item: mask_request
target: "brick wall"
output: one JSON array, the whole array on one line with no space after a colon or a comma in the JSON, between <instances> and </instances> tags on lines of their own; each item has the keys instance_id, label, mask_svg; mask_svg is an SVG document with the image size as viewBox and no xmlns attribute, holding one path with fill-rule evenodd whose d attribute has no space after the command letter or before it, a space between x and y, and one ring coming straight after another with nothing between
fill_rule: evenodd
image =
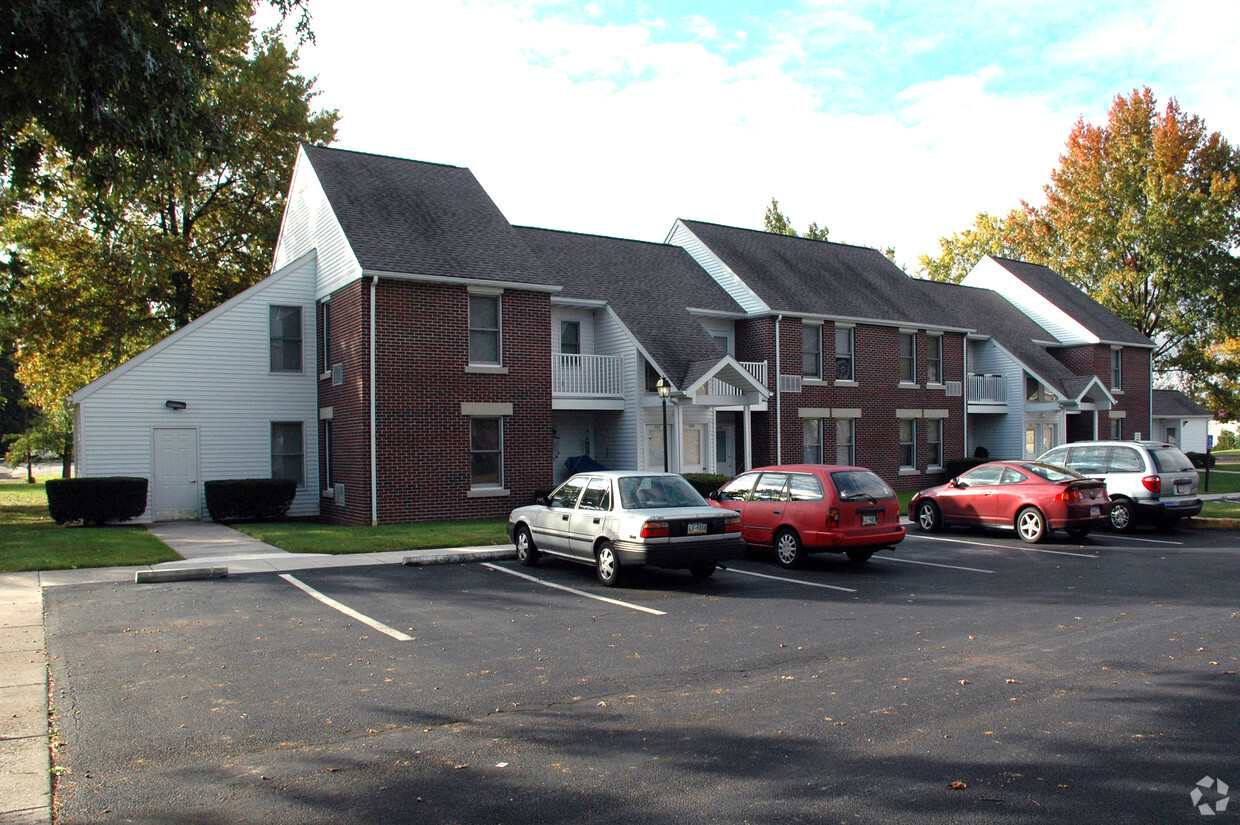
<instances>
[{"instance_id":1,"label":"brick wall","mask_svg":"<svg viewBox=\"0 0 1240 825\"><path fill-rule=\"evenodd\" d=\"M1114 409L1126 412L1123 428L1124 439L1132 439L1139 431L1144 439L1152 435L1150 398L1152 383L1149 349L1125 346L1122 350L1122 386L1119 393L1112 393L1117 397ZM1076 375L1097 375L1105 387L1111 390L1111 346L1103 344L1055 348L1050 353ZM1068 441L1088 440L1093 437L1092 416L1083 414L1078 416L1069 416L1066 437ZM1108 415L1099 411L1098 436L1104 439L1110 436Z\"/></svg>"},{"instance_id":2,"label":"brick wall","mask_svg":"<svg viewBox=\"0 0 1240 825\"><path fill-rule=\"evenodd\" d=\"M344 505L331 498L321 498L320 513L325 520L336 523L369 524L371 516L369 450L369 283L357 280L329 295L331 327L328 357L325 364L323 349L323 302L319 302L316 312L319 346L315 358L320 377L329 372L333 364L340 364L344 382L339 386L333 386L329 375L318 382L319 407L332 407L332 481L345 485ZM324 446L320 440L320 467L325 466ZM324 431L320 421L319 432Z\"/></svg>"},{"instance_id":3,"label":"brick wall","mask_svg":"<svg viewBox=\"0 0 1240 825\"><path fill-rule=\"evenodd\" d=\"M949 417L943 421L943 460L960 457L964 454L964 405L962 396L947 398L943 389L926 389L926 333L917 333L917 389L899 387L899 329L859 324L854 329L854 370L857 386L837 386L831 376L826 381L805 381L801 393L783 393L780 405L780 449L784 463L800 463L804 457L803 425L799 413L802 408L860 408L855 435L856 462L875 471L897 489L917 489L944 481L943 473L926 474L927 430L925 418L915 420L918 474L900 475L898 409L949 410ZM737 359L741 360L769 360L768 387L774 391L778 373L801 375L803 326L799 319L786 317L779 322L781 370L775 370L775 320L769 317L736 322ZM774 423L776 406L773 395L766 412L753 415L753 455L755 466L776 463L777 453ZM943 381L964 381L963 336L957 332L942 335ZM829 322L822 327L824 371L833 377L835 325ZM834 462L837 432L829 419L823 433L823 451L826 462Z\"/></svg>"}]
</instances>

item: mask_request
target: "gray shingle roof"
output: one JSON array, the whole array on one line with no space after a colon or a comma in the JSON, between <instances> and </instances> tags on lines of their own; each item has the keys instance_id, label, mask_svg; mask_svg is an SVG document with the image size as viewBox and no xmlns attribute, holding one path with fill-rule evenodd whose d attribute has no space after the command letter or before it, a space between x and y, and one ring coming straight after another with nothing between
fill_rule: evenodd
<instances>
[{"instance_id":1,"label":"gray shingle roof","mask_svg":"<svg viewBox=\"0 0 1240 825\"><path fill-rule=\"evenodd\" d=\"M1154 416L1163 417L1183 417L1212 416L1211 412L1194 401L1186 394L1178 390L1166 390L1154 389L1152 403L1152 412Z\"/></svg>"},{"instance_id":2,"label":"gray shingle roof","mask_svg":"<svg viewBox=\"0 0 1240 825\"><path fill-rule=\"evenodd\" d=\"M510 224L468 169L316 146L302 145L356 257L364 270L513 283L549 284L548 276L536 257L522 243Z\"/></svg>"},{"instance_id":3,"label":"gray shingle roof","mask_svg":"<svg viewBox=\"0 0 1240 825\"><path fill-rule=\"evenodd\" d=\"M918 300L916 287L910 287L911 278L878 250L682 219L682 223L692 232L774 311L796 314L909 323L937 326L943 322Z\"/></svg>"},{"instance_id":4,"label":"gray shingle roof","mask_svg":"<svg viewBox=\"0 0 1240 825\"><path fill-rule=\"evenodd\" d=\"M528 248L538 255L562 289L561 297L606 301L677 388L684 388L725 357L726 353L687 308L743 314L741 307L679 246L533 228L520 227L516 230Z\"/></svg>"},{"instance_id":5,"label":"gray shingle roof","mask_svg":"<svg viewBox=\"0 0 1240 825\"><path fill-rule=\"evenodd\" d=\"M1078 322L1104 342L1109 343L1149 347L1154 346L1151 340L1054 271L1045 266L992 256L995 261L1014 276L1032 288Z\"/></svg>"}]
</instances>

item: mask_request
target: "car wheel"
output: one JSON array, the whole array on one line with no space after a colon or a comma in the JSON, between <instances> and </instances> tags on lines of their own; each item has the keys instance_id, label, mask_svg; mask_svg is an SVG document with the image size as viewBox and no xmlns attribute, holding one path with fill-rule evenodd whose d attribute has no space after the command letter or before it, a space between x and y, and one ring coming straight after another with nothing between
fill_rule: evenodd
<instances>
[{"instance_id":1,"label":"car wheel","mask_svg":"<svg viewBox=\"0 0 1240 825\"><path fill-rule=\"evenodd\" d=\"M596 570L599 581L605 586L612 587L617 585L621 577L621 568L611 542L605 541L598 546L596 558Z\"/></svg>"},{"instance_id":2,"label":"car wheel","mask_svg":"<svg viewBox=\"0 0 1240 825\"><path fill-rule=\"evenodd\" d=\"M1112 507L1110 516L1112 528L1117 532L1123 533L1131 531L1135 525L1133 505L1129 499L1117 498L1112 500Z\"/></svg>"},{"instance_id":3,"label":"car wheel","mask_svg":"<svg viewBox=\"0 0 1240 825\"><path fill-rule=\"evenodd\" d=\"M1073 527L1066 529L1066 533L1073 539L1084 539L1089 533L1091 528L1085 527Z\"/></svg>"},{"instance_id":4,"label":"car wheel","mask_svg":"<svg viewBox=\"0 0 1240 825\"><path fill-rule=\"evenodd\" d=\"M705 579L711 577L714 573L717 565L713 564L705 564L695 565L689 568L691 575L696 579Z\"/></svg>"},{"instance_id":5,"label":"car wheel","mask_svg":"<svg viewBox=\"0 0 1240 825\"><path fill-rule=\"evenodd\" d=\"M788 570L801 566L804 562L806 554L799 536L793 530L783 530L775 538L774 544L777 563Z\"/></svg>"},{"instance_id":6,"label":"car wheel","mask_svg":"<svg viewBox=\"0 0 1240 825\"><path fill-rule=\"evenodd\" d=\"M845 551L847 556L853 563L862 563L868 560L873 555L874 551L865 549L849 549Z\"/></svg>"},{"instance_id":7,"label":"car wheel","mask_svg":"<svg viewBox=\"0 0 1240 825\"><path fill-rule=\"evenodd\" d=\"M942 522L940 510L933 501L923 501L918 504L916 511L916 519L919 529L925 532L938 532L942 527Z\"/></svg>"},{"instance_id":8,"label":"car wheel","mask_svg":"<svg viewBox=\"0 0 1240 825\"><path fill-rule=\"evenodd\" d=\"M1171 517L1164 517L1155 522L1155 529L1160 532L1168 532L1174 529L1179 524L1179 517L1173 516Z\"/></svg>"},{"instance_id":9,"label":"car wheel","mask_svg":"<svg viewBox=\"0 0 1240 825\"><path fill-rule=\"evenodd\" d=\"M1017 532L1022 540L1029 543L1037 543L1042 541L1047 533L1047 528L1045 518L1041 512L1032 507L1026 507L1017 514L1016 521Z\"/></svg>"},{"instance_id":10,"label":"car wheel","mask_svg":"<svg viewBox=\"0 0 1240 825\"><path fill-rule=\"evenodd\" d=\"M525 525L521 525L516 528L515 537L515 544L517 559L522 566L535 566L539 560L540 554L535 545L529 530Z\"/></svg>"}]
</instances>

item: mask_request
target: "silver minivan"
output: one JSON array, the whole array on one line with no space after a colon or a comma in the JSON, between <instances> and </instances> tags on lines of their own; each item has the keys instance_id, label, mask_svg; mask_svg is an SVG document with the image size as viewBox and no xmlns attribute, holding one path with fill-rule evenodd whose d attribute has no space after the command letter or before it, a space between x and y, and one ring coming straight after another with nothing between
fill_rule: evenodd
<instances>
[{"instance_id":1,"label":"silver minivan","mask_svg":"<svg viewBox=\"0 0 1240 825\"><path fill-rule=\"evenodd\" d=\"M1126 532L1139 522L1150 522L1159 530L1171 530L1184 517L1197 515L1203 506L1198 494L1199 476L1190 459L1176 445L1152 441L1086 441L1062 445L1043 454L1038 461L1065 467L1082 474L1104 480L1112 502L1111 523L1115 531Z\"/></svg>"}]
</instances>

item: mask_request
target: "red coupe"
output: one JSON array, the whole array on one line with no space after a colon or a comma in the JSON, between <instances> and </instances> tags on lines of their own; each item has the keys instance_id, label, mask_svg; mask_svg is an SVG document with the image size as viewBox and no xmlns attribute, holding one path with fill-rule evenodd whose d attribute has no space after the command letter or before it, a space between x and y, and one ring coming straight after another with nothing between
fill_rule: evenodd
<instances>
[{"instance_id":1,"label":"red coupe","mask_svg":"<svg viewBox=\"0 0 1240 825\"><path fill-rule=\"evenodd\" d=\"M1109 525L1111 505L1104 482L1083 476L1065 468L1033 461L996 461L980 465L943 485L922 491L909 502L909 517L923 531L932 532L952 524L978 525L1015 530L1021 539L1030 543L1041 542L1052 530L1063 529L1073 538L1082 538L1091 530Z\"/></svg>"}]
</instances>

